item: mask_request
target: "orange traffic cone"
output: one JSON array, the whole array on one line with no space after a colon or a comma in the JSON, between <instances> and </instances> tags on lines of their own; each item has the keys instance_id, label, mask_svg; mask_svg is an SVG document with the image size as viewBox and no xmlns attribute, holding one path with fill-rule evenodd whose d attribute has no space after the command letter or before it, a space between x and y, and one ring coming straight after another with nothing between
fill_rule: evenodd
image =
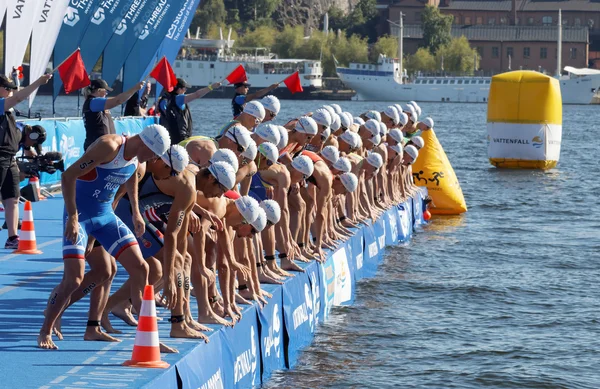
<instances>
[{"instance_id":1,"label":"orange traffic cone","mask_svg":"<svg viewBox=\"0 0 600 389\"><path fill-rule=\"evenodd\" d=\"M21 229L19 235L19 240L18 249L12 252L18 254L41 254L43 251L37 250L36 239L33 217L31 202L30 201L26 201L24 209L24 216L22 222Z\"/></svg>"},{"instance_id":2,"label":"orange traffic cone","mask_svg":"<svg viewBox=\"0 0 600 389\"><path fill-rule=\"evenodd\" d=\"M146 285L144 291L141 309L138 320L138 325L131 359L123 363L124 366L154 368L166 368L170 366L167 362L161 361L160 356L159 338L154 296L154 290L152 285Z\"/></svg>"},{"instance_id":3,"label":"orange traffic cone","mask_svg":"<svg viewBox=\"0 0 600 389\"><path fill-rule=\"evenodd\" d=\"M47 198L41 194L41 192L39 178L35 176L33 176L29 178L29 184L31 184L33 189L37 192L39 200L44 200Z\"/></svg>"}]
</instances>

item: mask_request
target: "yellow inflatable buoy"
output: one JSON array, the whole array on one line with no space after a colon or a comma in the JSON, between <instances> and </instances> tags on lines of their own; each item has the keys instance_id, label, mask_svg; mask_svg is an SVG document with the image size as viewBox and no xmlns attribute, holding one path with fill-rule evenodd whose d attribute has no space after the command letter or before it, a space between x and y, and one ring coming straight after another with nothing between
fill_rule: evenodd
<instances>
[{"instance_id":1,"label":"yellow inflatable buoy","mask_svg":"<svg viewBox=\"0 0 600 389\"><path fill-rule=\"evenodd\" d=\"M549 169L555 167L559 159L562 134L562 103L560 87L558 80L534 71L515 71L493 76L489 94L487 119L488 139L488 155L491 164L497 167L506 168L520 168Z\"/></svg>"},{"instance_id":2,"label":"yellow inflatable buoy","mask_svg":"<svg viewBox=\"0 0 600 389\"><path fill-rule=\"evenodd\" d=\"M429 194L433 201L434 206L429 209L432 214L438 214L453 215L462 213L468 211L461 188L455 173L449 161L445 152L435 134L433 129L423 130L421 134L425 144L423 148L419 151L419 155L412 167L414 181L417 186L422 186L427 187Z\"/></svg>"}]
</instances>

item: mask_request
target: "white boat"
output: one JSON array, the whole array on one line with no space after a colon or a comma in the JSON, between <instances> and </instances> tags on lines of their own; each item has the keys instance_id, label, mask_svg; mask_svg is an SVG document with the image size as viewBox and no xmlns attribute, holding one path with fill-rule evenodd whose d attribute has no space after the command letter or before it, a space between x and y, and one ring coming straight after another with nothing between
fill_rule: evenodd
<instances>
[{"instance_id":1,"label":"white boat","mask_svg":"<svg viewBox=\"0 0 600 389\"><path fill-rule=\"evenodd\" d=\"M338 67L337 74L346 86L356 91L355 100L390 101L458 102L467 103L487 103L491 81L491 77L456 77L442 76L438 77L418 75L412 82L400 82L407 77L401 77L399 60L381 56L377 64L351 63L348 68ZM561 76L559 80L563 104L600 104L600 71L592 69L578 69L567 66L564 70L569 74Z\"/></svg>"},{"instance_id":2,"label":"white boat","mask_svg":"<svg viewBox=\"0 0 600 389\"><path fill-rule=\"evenodd\" d=\"M309 99L312 93L322 88L322 71L321 62L317 60L297 59L280 59L263 48L255 48L251 54L241 54L233 52L232 48L234 41L221 39L217 40L191 38L187 37L183 42L181 51L173 66L176 74L184 79L195 88L201 88L222 80L226 77L241 63L244 67L251 85L250 93L264 88L276 83L280 83L289 76L298 70L304 92L291 94L284 84L271 93L280 98ZM211 93L210 97L233 97L233 86L227 86ZM192 48L195 54L190 54Z\"/></svg>"}]
</instances>

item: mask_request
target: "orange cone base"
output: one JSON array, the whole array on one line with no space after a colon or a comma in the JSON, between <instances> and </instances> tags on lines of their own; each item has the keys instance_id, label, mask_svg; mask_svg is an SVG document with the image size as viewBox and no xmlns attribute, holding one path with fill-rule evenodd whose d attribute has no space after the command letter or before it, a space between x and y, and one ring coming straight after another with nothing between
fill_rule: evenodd
<instances>
[{"instance_id":1,"label":"orange cone base","mask_svg":"<svg viewBox=\"0 0 600 389\"><path fill-rule=\"evenodd\" d=\"M12 252L15 254L28 254L32 255L37 254L42 254L43 252L39 250L16 250Z\"/></svg>"},{"instance_id":2,"label":"orange cone base","mask_svg":"<svg viewBox=\"0 0 600 389\"><path fill-rule=\"evenodd\" d=\"M164 361L141 362L137 362L132 360L128 360L123 363L123 366L133 367L146 368L166 368L170 367L170 364Z\"/></svg>"}]
</instances>

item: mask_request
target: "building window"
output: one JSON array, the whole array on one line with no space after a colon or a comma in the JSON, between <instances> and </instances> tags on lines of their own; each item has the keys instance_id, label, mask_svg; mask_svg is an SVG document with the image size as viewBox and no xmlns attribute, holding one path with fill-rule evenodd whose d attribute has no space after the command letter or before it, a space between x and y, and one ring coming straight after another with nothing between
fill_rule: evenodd
<instances>
[{"instance_id":1,"label":"building window","mask_svg":"<svg viewBox=\"0 0 600 389\"><path fill-rule=\"evenodd\" d=\"M498 58L499 56L499 48L497 47L492 47L492 58Z\"/></svg>"},{"instance_id":2,"label":"building window","mask_svg":"<svg viewBox=\"0 0 600 389\"><path fill-rule=\"evenodd\" d=\"M482 58L483 60L484 54L484 47L477 47L477 51L481 59Z\"/></svg>"},{"instance_id":3,"label":"building window","mask_svg":"<svg viewBox=\"0 0 600 389\"><path fill-rule=\"evenodd\" d=\"M417 22L421 22L421 13L419 12L415 12L414 17L415 17L415 21Z\"/></svg>"},{"instance_id":4,"label":"building window","mask_svg":"<svg viewBox=\"0 0 600 389\"><path fill-rule=\"evenodd\" d=\"M505 17L501 17L500 19L500 23L502 24L506 24L507 22L507 18Z\"/></svg>"},{"instance_id":5,"label":"building window","mask_svg":"<svg viewBox=\"0 0 600 389\"><path fill-rule=\"evenodd\" d=\"M577 27L581 26L581 19L579 18L575 18L574 21L575 26L579 26Z\"/></svg>"},{"instance_id":6,"label":"building window","mask_svg":"<svg viewBox=\"0 0 600 389\"><path fill-rule=\"evenodd\" d=\"M465 25L471 25L471 17L469 16L465 16L464 23L465 21Z\"/></svg>"},{"instance_id":7,"label":"building window","mask_svg":"<svg viewBox=\"0 0 600 389\"><path fill-rule=\"evenodd\" d=\"M192 63L190 62L187 63L187 68L192 68Z\"/></svg>"},{"instance_id":8,"label":"building window","mask_svg":"<svg viewBox=\"0 0 600 389\"><path fill-rule=\"evenodd\" d=\"M527 20L527 24L529 25L533 25L534 23L534 18L530 17Z\"/></svg>"},{"instance_id":9,"label":"building window","mask_svg":"<svg viewBox=\"0 0 600 389\"><path fill-rule=\"evenodd\" d=\"M180 68L181 66L181 62L176 62L175 65L176 68Z\"/></svg>"},{"instance_id":10,"label":"building window","mask_svg":"<svg viewBox=\"0 0 600 389\"><path fill-rule=\"evenodd\" d=\"M577 49L575 48L571 48L570 51L570 58L572 59L576 59L577 57Z\"/></svg>"},{"instance_id":11,"label":"building window","mask_svg":"<svg viewBox=\"0 0 600 389\"><path fill-rule=\"evenodd\" d=\"M490 17L489 19L488 17L488 24L490 25L494 25L495 23L495 19L494 17Z\"/></svg>"},{"instance_id":12,"label":"building window","mask_svg":"<svg viewBox=\"0 0 600 389\"><path fill-rule=\"evenodd\" d=\"M523 57L525 58L529 58L530 56L530 48L528 47L524 47L523 50Z\"/></svg>"},{"instance_id":13,"label":"building window","mask_svg":"<svg viewBox=\"0 0 600 389\"><path fill-rule=\"evenodd\" d=\"M514 52L513 47L507 47L506 54L507 54L507 58L509 57L514 58Z\"/></svg>"},{"instance_id":14,"label":"building window","mask_svg":"<svg viewBox=\"0 0 600 389\"><path fill-rule=\"evenodd\" d=\"M454 23L457 24L461 24L461 19L460 15L454 15Z\"/></svg>"},{"instance_id":15,"label":"building window","mask_svg":"<svg viewBox=\"0 0 600 389\"><path fill-rule=\"evenodd\" d=\"M476 18L476 24L478 25L482 25L483 23L483 17L479 16L477 17Z\"/></svg>"},{"instance_id":16,"label":"building window","mask_svg":"<svg viewBox=\"0 0 600 389\"><path fill-rule=\"evenodd\" d=\"M515 20L515 25L519 25L520 23L520 19L518 16Z\"/></svg>"},{"instance_id":17,"label":"building window","mask_svg":"<svg viewBox=\"0 0 600 389\"><path fill-rule=\"evenodd\" d=\"M562 21L562 25L564 26L568 26L569 22L568 19L563 19Z\"/></svg>"},{"instance_id":18,"label":"building window","mask_svg":"<svg viewBox=\"0 0 600 389\"><path fill-rule=\"evenodd\" d=\"M548 26L552 25L552 16L544 16L542 19L542 23L544 26Z\"/></svg>"},{"instance_id":19,"label":"building window","mask_svg":"<svg viewBox=\"0 0 600 389\"><path fill-rule=\"evenodd\" d=\"M547 57L547 48L543 47L541 48L540 49L540 58L542 59L546 59Z\"/></svg>"}]
</instances>

